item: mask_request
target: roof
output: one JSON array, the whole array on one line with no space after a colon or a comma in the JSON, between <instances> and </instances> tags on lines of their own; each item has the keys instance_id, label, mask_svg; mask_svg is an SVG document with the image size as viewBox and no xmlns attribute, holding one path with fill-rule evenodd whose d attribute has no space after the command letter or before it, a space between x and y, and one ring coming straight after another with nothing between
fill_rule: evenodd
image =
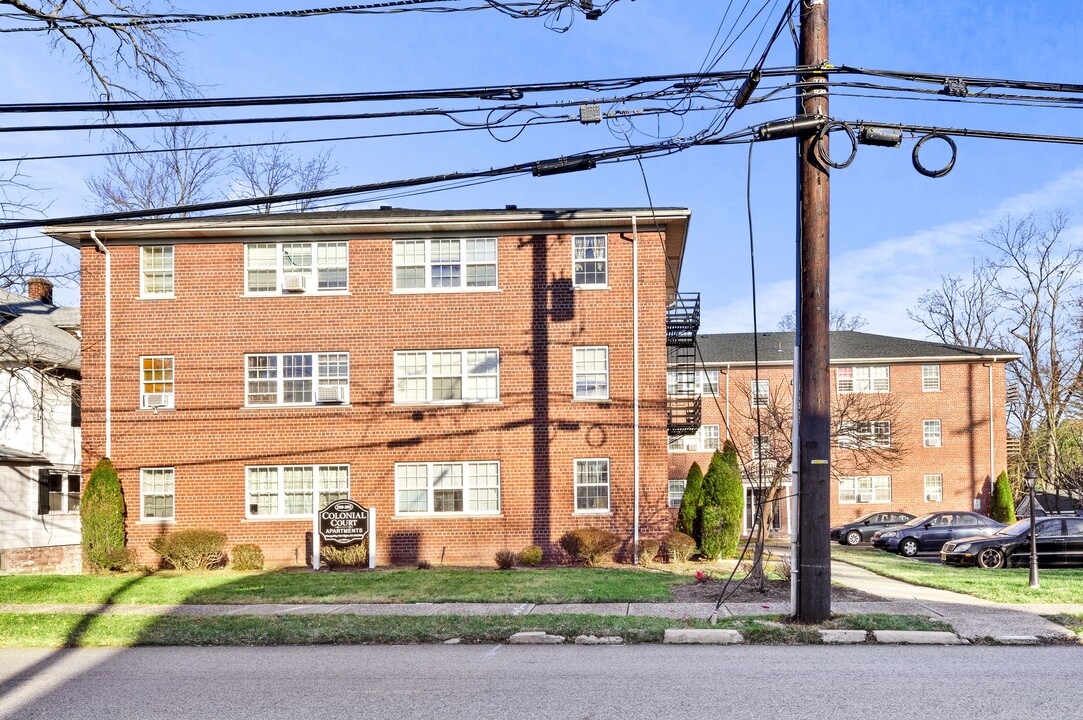
<instances>
[{"instance_id":1,"label":"roof","mask_svg":"<svg viewBox=\"0 0 1083 720\"><path fill-rule=\"evenodd\" d=\"M16 362L21 364L52 365L71 370L80 370L80 341L67 330L80 327L80 312L78 308L56 306L0 289L0 332L5 336L0 343L0 361Z\"/></svg>"},{"instance_id":2,"label":"roof","mask_svg":"<svg viewBox=\"0 0 1083 720\"><path fill-rule=\"evenodd\" d=\"M6 446L0 445L0 462L15 463L46 464L51 464L49 460L43 456L38 454L21 451Z\"/></svg>"},{"instance_id":3,"label":"roof","mask_svg":"<svg viewBox=\"0 0 1083 720\"><path fill-rule=\"evenodd\" d=\"M920 361L952 362L1003 361L1018 359L1018 355L996 348L973 348L936 342L850 331L832 331L830 335L830 352L832 364ZM793 365L794 332L767 332L756 335L749 333L703 334L697 338L703 361L706 365L750 364L756 361L756 350L758 346L760 364Z\"/></svg>"},{"instance_id":4,"label":"roof","mask_svg":"<svg viewBox=\"0 0 1083 720\"><path fill-rule=\"evenodd\" d=\"M351 211L234 215L88 223L45 227L43 233L75 247L92 243L91 232L103 243L185 240L192 242L245 242L257 237L340 236L385 236L407 233L463 232L474 233L530 233L542 228L585 232L616 229L631 230L634 221L640 231L649 231L657 227L666 232L666 258L673 272L666 275L669 300L674 297L680 273L691 212L685 208L522 208L509 205L506 209L444 210L423 210L396 208Z\"/></svg>"}]
</instances>

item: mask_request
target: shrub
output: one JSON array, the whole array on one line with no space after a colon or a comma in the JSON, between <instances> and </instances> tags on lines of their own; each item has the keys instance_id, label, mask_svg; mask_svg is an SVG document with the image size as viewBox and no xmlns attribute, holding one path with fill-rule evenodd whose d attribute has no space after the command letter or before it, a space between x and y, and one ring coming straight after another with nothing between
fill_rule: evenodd
<instances>
[{"instance_id":1,"label":"shrub","mask_svg":"<svg viewBox=\"0 0 1083 720\"><path fill-rule=\"evenodd\" d=\"M531 545L524 548L519 552L518 559L523 566L534 567L540 564L543 558L543 551L539 546Z\"/></svg>"},{"instance_id":2,"label":"shrub","mask_svg":"<svg viewBox=\"0 0 1083 720\"><path fill-rule=\"evenodd\" d=\"M676 526L676 530L694 538L699 536L698 521L699 513L704 501L704 476L699 464L694 462L688 472L684 493L680 504Z\"/></svg>"},{"instance_id":3,"label":"shrub","mask_svg":"<svg viewBox=\"0 0 1083 720\"><path fill-rule=\"evenodd\" d=\"M704 505L700 515L701 523L700 549L708 560L716 560L722 557L734 557L739 543L744 502L744 492L734 444L727 440L722 451L714 454L704 481Z\"/></svg>"},{"instance_id":4,"label":"shrub","mask_svg":"<svg viewBox=\"0 0 1083 720\"><path fill-rule=\"evenodd\" d=\"M517 556L513 551L507 549L503 549L495 553L494 559L498 567L503 570L511 569L515 564Z\"/></svg>"},{"instance_id":5,"label":"shrub","mask_svg":"<svg viewBox=\"0 0 1083 720\"><path fill-rule=\"evenodd\" d=\"M1015 523L1016 519L1010 484L1006 471L1002 471L995 481L992 495L990 513L990 517L995 521L1007 524Z\"/></svg>"},{"instance_id":6,"label":"shrub","mask_svg":"<svg viewBox=\"0 0 1083 720\"><path fill-rule=\"evenodd\" d=\"M583 562L588 565L594 565L600 560L610 556L617 547L620 541L616 534L607 530L595 528L583 528L569 531L560 538L559 543L564 550L573 560Z\"/></svg>"},{"instance_id":7,"label":"shrub","mask_svg":"<svg viewBox=\"0 0 1083 720\"><path fill-rule=\"evenodd\" d=\"M658 554L660 547L659 541L651 539L641 539L638 543L636 549L636 554L640 563L649 565L654 561Z\"/></svg>"},{"instance_id":8,"label":"shrub","mask_svg":"<svg viewBox=\"0 0 1083 720\"><path fill-rule=\"evenodd\" d=\"M321 559L330 567L368 567L368 542L362 542L344 548L329 544L320 546Z\"/></svg>"},{"instance_id":9,"label":"shrub","mask_svg":"<svg viewBox=\"0 0 1083 720\"><path fill-rule=\"evenodd\" d=\"M418 570L429 570L432 566L430 560L423 559L418 561L416 566Z\"/></svg>"},{"instance_id":10,"label":"shrub","mask_svg":"<svg viewBox=\"0 0 1083 720\"><path fill-rule=\"evenodd\" d=\"M232 552L232 569L242 571L262 570L264 566L264 555L259 545L253 544L241 544L234 546Z\"/></svg>"},{"instance_id":11,"label":"shrub","mask_svg":"<svg viewBox=\"0 0 1083 720\"><path fill-rule=\"evenodd\" d=\"M226 557L224 551L226 536L222 532L204 529L187 529L165 534L149 542L150 548L164 560L178 570L189 570L218 568L225 564Z\"/></svg>"},{"instance_id":12,"label":"shrub","mask_svg":"<svg viewBox=\"0 0 1083 720\"><path fill-rule=\"evenodd\" d=\"M107 551L97 567L100 570L105 570L123 572L141 569L135 555L128 547L117 547Z\"/></svg>"},{"instance_id":13,"label":"shrub","mask_svg":"<svg viewBox=\"0 0 1083 720\"><path fill-rule=\"evenodd\" d=\"M790 559L787 557L783 557L776 560L771 568L771 572L776 576L785 581L791 580L792 566Z\"/></svg>"},{"instance_id":14,"label":"shrub","mask_svg":"<svg viewBox=\"0 0 1083 720\"><path fill-rule=\"evenodd\" d=\"M679 531L674 531L663 538L662 543L668 559L674 562L685 562L696 552L696 541L691 536Z\"/></svg>"},{"instance_id":15,"label":"shrub","mask_svg":"<svg viewBox=\"0 0 1083 720\"><path fill-rule=\"evenodd\" d=\"M80 505L80 513L83 555L92 570L126 569L131 561L131 555L125 552L125 505L119 478L109 458L102 458L95 467L83 492Z\"/></svg>"},{"instance_id":16,"label":"shrub","mask_svg":"<svg viewBox=\"0 0 1083 720\"><path fill-rule=\"evenodd\" d=\"M707 505L701 511L701 537L699 545L700 552L707 561L715 561L723 557L724 543L723 523L724 519L722 509L714 505Z\"/></svg>"}]
</instances>

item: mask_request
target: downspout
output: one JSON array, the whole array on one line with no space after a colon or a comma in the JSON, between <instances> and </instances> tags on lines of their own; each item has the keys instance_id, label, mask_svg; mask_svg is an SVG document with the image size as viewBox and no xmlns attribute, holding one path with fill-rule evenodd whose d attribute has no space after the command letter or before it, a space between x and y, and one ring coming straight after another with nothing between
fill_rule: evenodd
<instances>
[{"instance_id":1,"label":"downspout","mask_svg":"<svg viewBox=\"0 0 1083 720\"><path fill-rule=\"evenodd\" d=\"M726 409L725 412L726 438L727 440L731 439L730 430L730 370L731 366L727 362L725 371L726 381L725 404Z\"/></svg>"},{"instance_id":2,"label":"downspout","mask_svg":"<svg viewBox=\"0 0 1083 720\"><path fill-rule=\"evenodd\" d=\"M112 383L111 362L112 341L111 282L111 253L98 238L95 230L90 230L90 238L95 244L99 252L103 253L105 257L105 366L105 400L105 457L111 458L112 405L111 400Z\"/></svg>"},{"instance_id":3,"label":"downspout","mask_svg":"<svg viewBox=\"0 0 1083 720\"><path fill-rule=\"evenodd\" d=\"M993 370L994 362L990 362L988 366L989 414L989 456L990 478L990 488L995 482L996 477L995 472L994 431L993 413L994 411L993 386Z\"/></svg>"},{"instance_id":4,"label":"downspout","mask_svg":"<svg viewBox=\"0 0 1083 720\"><path fill-rule=\"evenodd\" d=\"M637 218L634 214L632 218L633 242L633 382L634 471L633 563L639 564L638 554L640 526L639 522L640 510L640 409L639 386L639 306L638 241Z\"/></svg>"}]
</instances>

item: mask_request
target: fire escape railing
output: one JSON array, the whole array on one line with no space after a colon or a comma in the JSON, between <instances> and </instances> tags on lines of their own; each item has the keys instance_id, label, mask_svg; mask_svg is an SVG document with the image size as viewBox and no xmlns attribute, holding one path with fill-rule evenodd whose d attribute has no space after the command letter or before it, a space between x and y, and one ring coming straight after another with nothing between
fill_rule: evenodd
<instances>
[{"instance_id":1,"label":"fire escape railing","mask_svg":"<svg viewBox=\"0 0 1083 720\"><path fill-rule=\"evenodd\" d=\"M668 381L667 386L667 399L668 431L670 436L690 435L697 432L701 424L702 400L696 389L696 337L700 321L700 297L698 293L679 293L673 303L667 308L666 319Z\"/></svg>"}]
</instances>

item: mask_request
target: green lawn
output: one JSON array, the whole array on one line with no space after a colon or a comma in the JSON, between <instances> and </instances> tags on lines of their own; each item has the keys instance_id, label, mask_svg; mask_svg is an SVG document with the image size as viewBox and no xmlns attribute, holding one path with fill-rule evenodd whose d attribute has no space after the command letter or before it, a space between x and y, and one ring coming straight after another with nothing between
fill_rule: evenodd
<instances>
[{"instance_id":1,"label":"green lawn","mask_svg":"<svg viewBox=\"0 0 1083 720\"><path fill-rule=\"evenodd\" d=\"M1050 620L1067 628L1080 635L1081 642L1083 642L1083 615L1055 615L1049 617Z\"/></svg>"},{"instance_id":2,"label":"green lawn","mask_svg":"<svg viewBox=\"0 0 1083 720\"><path fill-rule=\"evenodd\" d=\"M560 615L500 616L367 617L346 615L232 616L209 617L0 613L0 647L97 647L230 645L234 646L318 644L396 644L433 643L459 637L462 642L504 642L515 632L530 630L560 635L570 640L579 635L619 635L628 643L661 642L666 628L712 628L706 621L629 616ZM716 628L738 628L747 642L757 644L817 644L821 642L816 626L786 625L777 617L720 617ZM866 615L837 618L823 628L943 630L942 624L915 617Z\"/></svg>"},{"instance_id":3,"label":"green lawn","mask_svg":"<svg viewBox=\"0 0 1083 720\"><path fill-rule=\"evenodd\" d=\"M153 574L0 576L0 603L173 604L315 603L502 602L556 603L579 602L644 602L673 600L668 589L673 585L692 581L691 576L658 571L587 568L548 568L540 570L503 571L483 569L402 569L361 572L333 572L287 571L256 573L242 573L224 570L200 573L157 572Z\"/></svg>"},{"instance_id":4,"label":"green lawn","mask_svg":"<svg viewBox=\"0 0 1083 720\"><path fill-rule=\"evenodd\" d=\"M977 568L961 568L904 558L878 549L832 546L832 559L847 562L883 575L914 584L962 593L997 602L1008 603L1083 603L1083 569L1042 569L1039 574L1041 587L1035 591L1028 587L1029 568L1012 568L996 570L984 570Z\"/></svg>"}]
</instances>

